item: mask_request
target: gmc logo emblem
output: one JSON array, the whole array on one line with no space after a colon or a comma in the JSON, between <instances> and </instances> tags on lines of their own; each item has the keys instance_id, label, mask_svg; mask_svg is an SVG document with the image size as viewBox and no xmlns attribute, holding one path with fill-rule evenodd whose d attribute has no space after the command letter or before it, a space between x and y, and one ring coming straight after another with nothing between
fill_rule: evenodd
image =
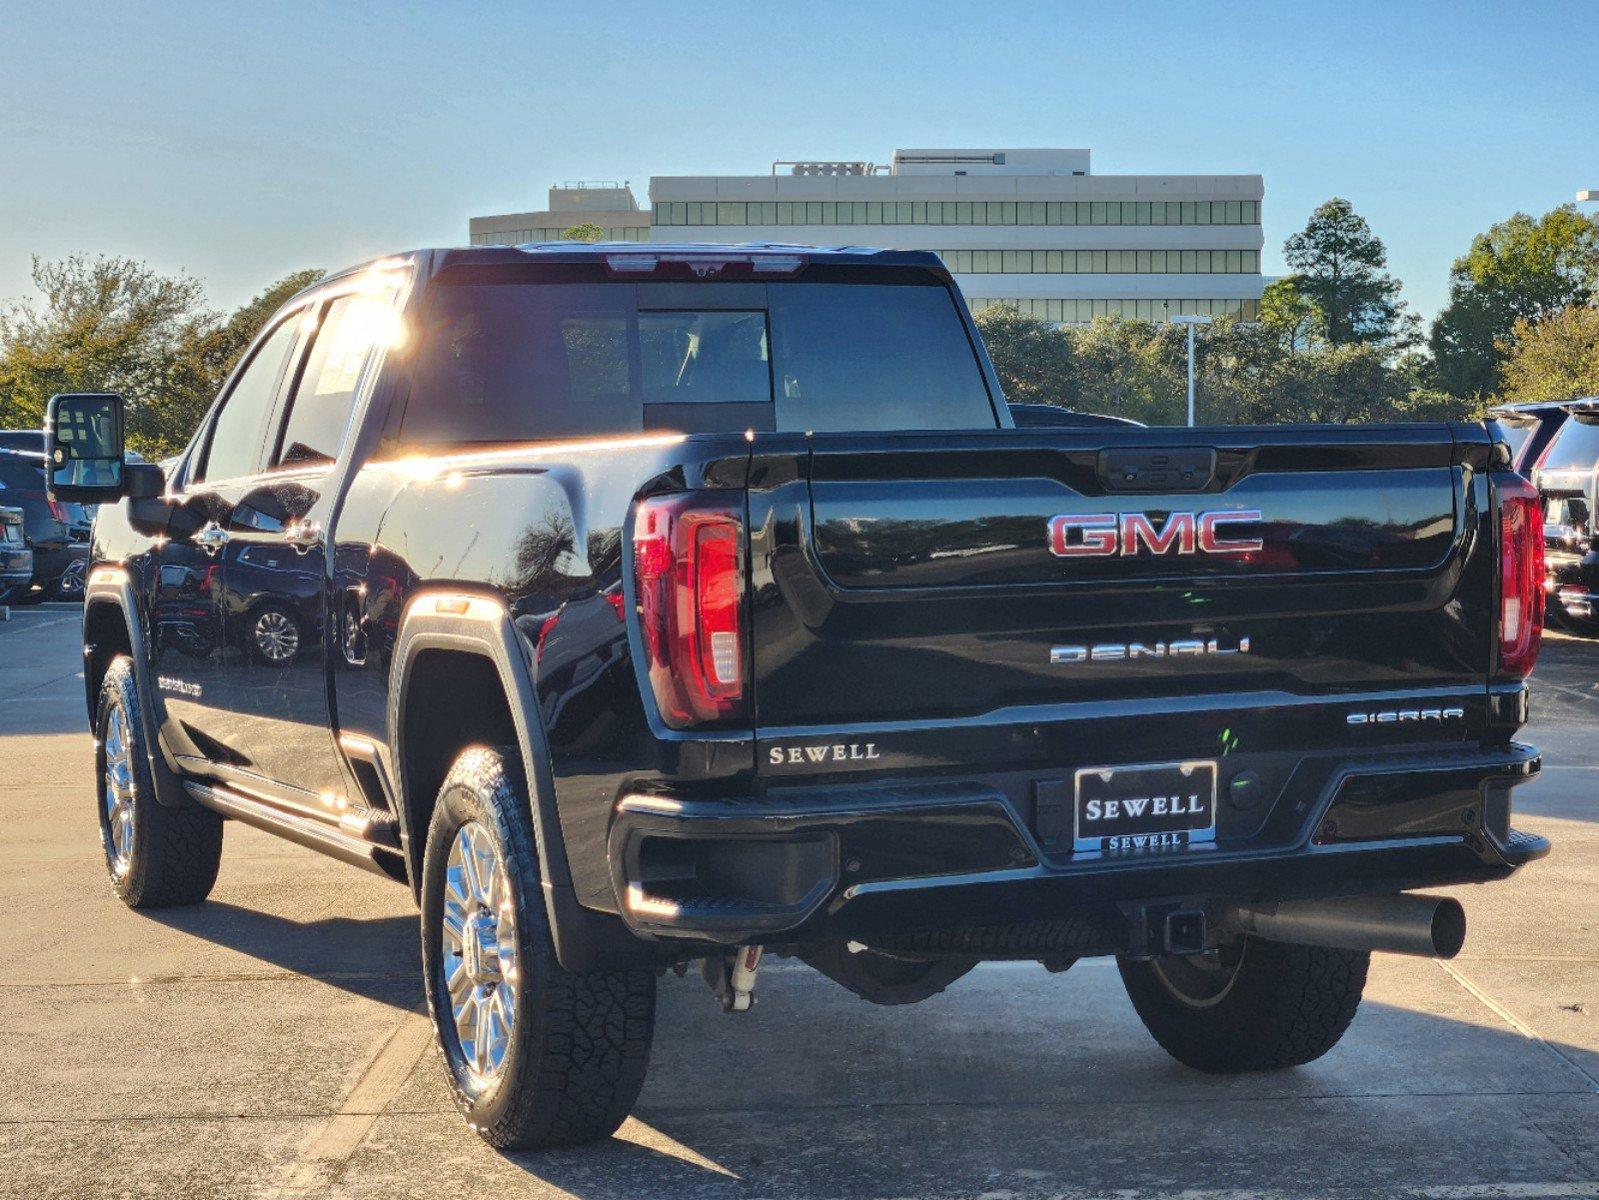
<instances>
[{"instance_id":1,"label":"gmc logo emblem","mask_svg":"<svg viewBox=\"0 0 1599 1200\"><path fill-rule=\"evenodd\" d=\"M1261 551L1264 542L1258 537L1227 537L1228 526L1258 524L1263 518L1260 510L1219 510L1205 513L1171 512L1159 529L1146 513L1061 514L1051 518L1048 525L1050 551L1059 557L1094 557L1133 556L1143 552L1159 555L1174 551L1180 555L1206 554L1235 555Z\"/></svg>"}]
</instances>

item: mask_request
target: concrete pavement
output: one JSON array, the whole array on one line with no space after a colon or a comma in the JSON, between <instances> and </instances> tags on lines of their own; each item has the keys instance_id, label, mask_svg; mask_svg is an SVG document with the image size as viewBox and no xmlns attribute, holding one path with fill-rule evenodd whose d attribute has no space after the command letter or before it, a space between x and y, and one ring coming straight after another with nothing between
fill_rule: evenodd
<instances>
[{"instance_id":1,"label":"concrete pavement","mask_svg":"<svg viewBox=\"0 0 1599 1200\"><path fill-rule=\"evenodd\" d=\"M98 844L74 613L52 606L16 610L0 636L0 1072L0 1196L401 1196L429 1194L630 1197L1132 1196L1137 1198L1599 1196L1599 643L1552 638L1540 668L1533 739L1546 749L1546 774L1521 794L1517 824L1551 836L1557 852L1507 884L1461 892L1472 925L1465 955L1448 966L1379 956L1360 1016L1342 1045L1315 1065L1277 1074L1214 1080L1168 1060L1138 1024L1109 962L1084 962L1058 978L1033 965L986 965L923 1006L873 1009L807 969L780 963L763 970L758 1008L746 1017L723 1016L697 978L664 980L653 1065L636 1117L607 1145L535 1156L499 1156L469 1134L451 1107L421 1011L414 911L406 890L234 823L228 828L221 879L207 905L148 916L128 912L107 888Z\"/></svg>"}]
</instances>

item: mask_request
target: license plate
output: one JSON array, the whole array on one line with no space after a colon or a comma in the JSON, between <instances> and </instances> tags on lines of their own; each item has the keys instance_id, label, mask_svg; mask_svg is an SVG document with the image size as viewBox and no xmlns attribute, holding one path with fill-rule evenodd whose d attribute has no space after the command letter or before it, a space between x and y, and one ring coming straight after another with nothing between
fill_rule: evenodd
<instances>
[{"instance_id":1,"label":"license plate","mask_svg":"<svg viewBox=\"0 0 1599 1200\"><path fill-rule=\"evenodd\" d=\"M1213 760L1149 765L1085 768L1075 772L1074 850L1116 853L1170 849L1215 839L1217 765Z\"/></svg>"}]
</instances>

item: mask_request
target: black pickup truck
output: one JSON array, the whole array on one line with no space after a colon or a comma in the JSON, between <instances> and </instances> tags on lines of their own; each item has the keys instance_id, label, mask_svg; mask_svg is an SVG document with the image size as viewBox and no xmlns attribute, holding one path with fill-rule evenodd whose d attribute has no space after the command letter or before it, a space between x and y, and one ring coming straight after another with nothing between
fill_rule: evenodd
<instances>
[{"instance_id":1,"label":"black pickup truck","mask_svg":"<svg viewBox=\"0 0 1599 1200\"><path fill-rule=\"evenodd\" d=\"M496 1146L548 1146L606 1135L634 1103L650 1052L657 976L696 963L727 1010L748 1008L763 952L807 963L868 1000L892 1005L931 997L983 960L1026 960L1060 971L1082 956L1116 955L1135 1007L1161 1045L1183 1062L1214 1073L1295 1066L1327 1052L1355 1015L1372 949L1450 956L1465 937L1460 905L1407 890L1503 879L1549 846L1511 826L1511 790L1538 771L1538 752L1518 742L1542 621L1539 503L1491 426L1147 428L1126 424L1015 425L961 295L933 255L846 248L573 245L417 251L330 277L288 302L254 344L183 455L165 469L124 459L117 397L64 395L51 404L51 483L61 499L99 503L84 616L86 700L97 738L100 827L113 887L133 907L201 902L214 883L225 817L250 823L409 885L419 902L426 992L459 1107Z\"/></svg>"}]
</instances>

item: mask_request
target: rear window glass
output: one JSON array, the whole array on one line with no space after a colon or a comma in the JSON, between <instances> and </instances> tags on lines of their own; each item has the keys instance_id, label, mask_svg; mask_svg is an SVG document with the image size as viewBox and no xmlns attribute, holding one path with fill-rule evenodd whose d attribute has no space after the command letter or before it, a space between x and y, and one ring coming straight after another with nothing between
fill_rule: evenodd
<instances>
[{"instance_id":1,"label":"rear window glass","mask_svg":"<svg viewBox=\"0 0 1599 1200\"><path fill-rule=\"evenodd\" d=\"M923 430L996 427L996 419L974 350L949 290L937 285L774 282L766 285L691 285L639 307L641 289L653 298L663 293L627 283L440 282L432 286L422 308L421 336L398 440L407 445L485 443L627 433L645 428L818 430Z\"/></svg>"},{"instance_id":2,"label":"rear window glass","mask_svg":"<svg viewBox=\"0 0 1599 1200\"><path fill-rule=\"evenodd\" d=\"M770 362L765 312L721 311L644 311L638 317L642 373L642 399L644 403L758 403L772 400Z\"/></svg>"},{"instance_id":3,"label":"rear window glass","mask_svg":"<svg viewBox=\"0 0 1599 1200\"><path fill-rule=\"evenodd\" d=\"M1599 425L1586 424L1572 417L1562 426L1541 466L1546 470L1560 470L1569 469L1592 470L1599 459Z\"/></svg>"},{"instance_id":4,"label":"rear window glass","mask_svg":"<svg viewBox=\"0 0 1599 1200\"><path fill-rule=\"evenodd\" d=\"M780 368L776 427L787 430L925 430L996 427L996 420L977 361L950 294L943 287L799 282L771 287L771 312Z\"/></svg>"},{"instance_id":5,"label":"rear window glass","mask_svg":"<svg viewBox=\"0 0 1599 1200\"><path fill-rule=\"evenodd\" d=\"M466 284L433 287L423 307L423 333L400 437L411 444L470 443L542 439L640 429L641 420L631 386L632 286L604 284Z\"/></svg>"}]
</instances>

